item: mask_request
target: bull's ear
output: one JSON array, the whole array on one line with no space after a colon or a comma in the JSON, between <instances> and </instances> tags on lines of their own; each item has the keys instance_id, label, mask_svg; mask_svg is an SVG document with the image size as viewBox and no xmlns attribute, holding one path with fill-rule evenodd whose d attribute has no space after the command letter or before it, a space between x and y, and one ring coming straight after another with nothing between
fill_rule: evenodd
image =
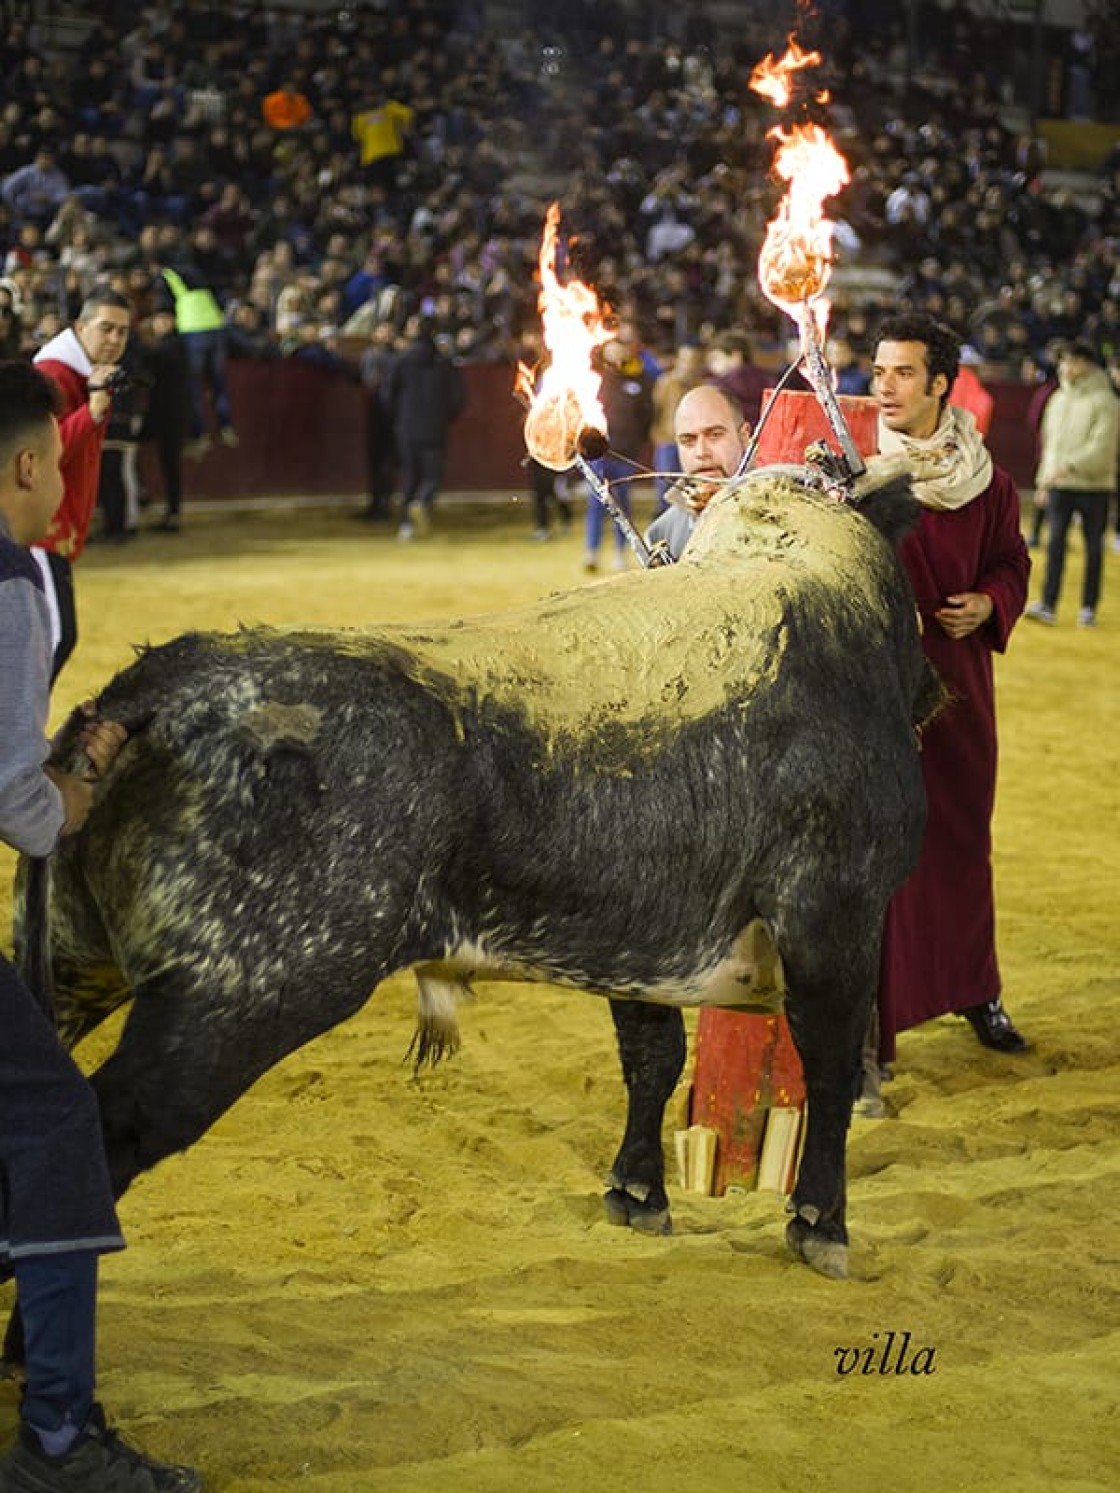
<instances>
[{"instance_id":1,"label":"bull's ear","mask_svg":"<svg viewBox=\"0 0 1120 1493\"><path fill-rule=\"evenodd\" d=\"M895 548L916 525L920 514L920 507L913 493L909 467L904 458L872 458L868 463L867 470L856 484L855 505L859 512L873 524Z\"/></svg>"}]
</instances>

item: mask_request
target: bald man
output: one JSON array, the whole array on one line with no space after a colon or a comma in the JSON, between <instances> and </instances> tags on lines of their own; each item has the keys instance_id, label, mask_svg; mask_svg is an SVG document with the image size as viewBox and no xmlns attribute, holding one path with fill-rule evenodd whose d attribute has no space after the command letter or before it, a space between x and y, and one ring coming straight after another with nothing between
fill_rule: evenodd
<instances>
[{"instance_id":1,"label":"bald man","mask_svg":"<svg viewBox=\"0 0 1120 1493\"><path fill-rule=\"evenodd\" d=\"M702 385L687 392L676 407L674 429L682 471L692 481L669 491L670 506L650 526L645 537L650 547L664 540L674 560L679 558L703 510L725 480L736 474L751 431L736 401L714 385Z\"/></svg>"}]
</instances>

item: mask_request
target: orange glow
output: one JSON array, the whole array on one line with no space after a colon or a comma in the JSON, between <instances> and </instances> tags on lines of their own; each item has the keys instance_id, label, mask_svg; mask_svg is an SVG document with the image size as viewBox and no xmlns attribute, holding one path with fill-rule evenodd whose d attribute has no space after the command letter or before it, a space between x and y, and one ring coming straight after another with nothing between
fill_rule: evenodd
<instances>
[{"instance_id":1,"label":"orange glow","mask_svg":"<svg viewBox=\"0 0 1120 1493\"><path fill-rule=\"evenodd\" d=\"M820 52L803 52L798 46L794 38L790 35L786 53L777 62L771 53L753 69L749 81L749 88L765 97L778 108L783 109L789 105L792 92L792 73L804 69L819 66L821 59Z\"/></svg>"},{"instance_id":2,"label":"orange glow","mask_svg":"<svg viewBox=\"0 0 1120 1493\"><path fill-rule=\"evenodd\" d=\"M606 433L606 418L599 396L602 379L592 366L593 350L614 335L604 327L604 308L593 290L576 279L562 285L556 274L555 266L560 210L554 202L547 211L539 258L540 290L538 304L542 319L542 337L548 353L537 389L535 371L522 364L518 367L516 390L530 405L524 428L527 451L542 465L561 472L571 466L578 451L581 434L589 428Z\"/></svg>"}]
</instances>

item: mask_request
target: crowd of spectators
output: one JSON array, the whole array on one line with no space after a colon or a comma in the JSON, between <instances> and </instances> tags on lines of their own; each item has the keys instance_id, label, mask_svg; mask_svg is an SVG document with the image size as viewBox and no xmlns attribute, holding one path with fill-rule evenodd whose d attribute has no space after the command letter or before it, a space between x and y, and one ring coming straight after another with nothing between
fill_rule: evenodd
<instances>
[{"instance_id":1,"label":"crowd of spectators","mask_svg":"<svg viewBox=\"0 0 1120 1493\"><path fill-rule=\"evenodd\" d=\"M197 0L155 0L144 6L107 3L76 48L52 47L15 5L0 38L0 349L31 352L72 318L91 285L108 280L127 291L141 321L151 310L150 285L161 266L190 266L224 305L232 354L342 360L386 324L403 335L410 317L425 315L458 359L513 359L537 316L534 271L546 204L558 196L572 246L570 267L636 325L655 355L735 327L749 335L760 357L781 357L790 328L757 286L757 253L780 192L771 175L775 110L746 87L754 62L786 46L771 17L721 37L701 0L630 7L617 0L521 7L523 29L497 24L517 8L454 0L411 0L407 8L373 2L313 13ZM852 182L833 203L840 263L882 269L877 286L836 278L832 329L864 356L879 312L915 306L945 317L992 371L1013 376L1044 361L1055 338L1078 336L1120 354L1120 158L1107 163L1091 202L1045 185L1046 149L1039 135L1005 126L1007 51L963 5L922 7L918 75L911 76L902 6L835 0L802 17L798 41L823 53L798 107L825 122L851 164Z\"/></svg>"}]
</instances>

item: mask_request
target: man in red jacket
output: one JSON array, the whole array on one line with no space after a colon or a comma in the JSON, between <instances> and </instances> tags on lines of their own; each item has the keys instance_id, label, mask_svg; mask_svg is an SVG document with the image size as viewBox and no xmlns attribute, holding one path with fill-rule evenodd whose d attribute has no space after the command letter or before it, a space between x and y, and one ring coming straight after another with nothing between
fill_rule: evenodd
<instances>
[{"instance_id":1,"label":"man in red jacket","mask_svg":"<svg viewBox=\"0 0 1120 1493\"><path fill-rule=\"evenodd\" d=\"M110 289L91 291L72 326L48 341L35 356L33 363L61 389L63 406L61 418L63 497L41 546L31 551L43 574L51 614L52 644L54 649L52 683L76 644L77 628L71 569L85 545L97 503L101 457L112 399L110 383L127 344L131 318L128 299Z\"/></svg>"}]
</instances>

